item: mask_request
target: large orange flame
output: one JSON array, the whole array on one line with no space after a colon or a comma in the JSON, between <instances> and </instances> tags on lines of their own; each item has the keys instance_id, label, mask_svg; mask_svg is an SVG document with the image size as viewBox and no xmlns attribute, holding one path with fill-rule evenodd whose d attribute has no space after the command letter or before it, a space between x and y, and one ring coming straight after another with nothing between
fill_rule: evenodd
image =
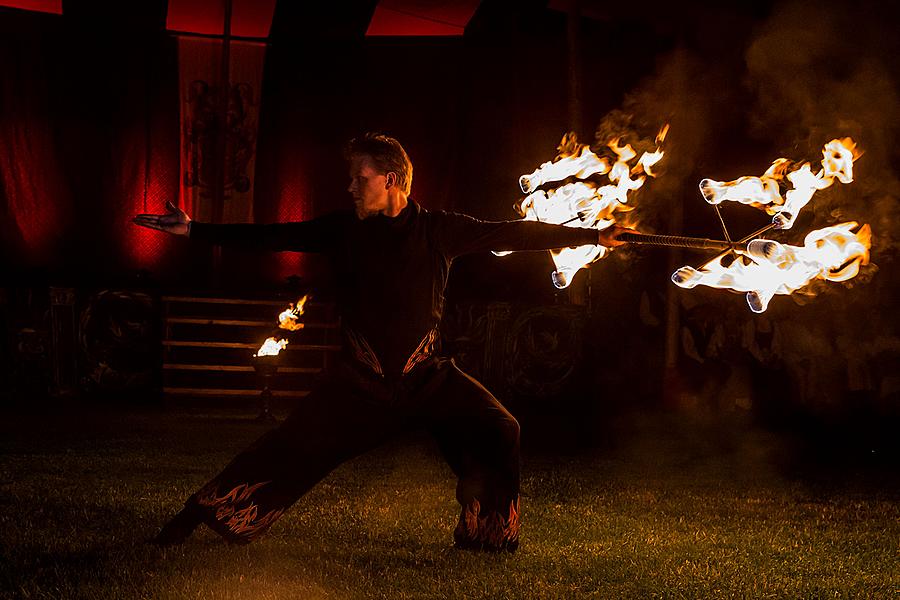
<instances>
[{"instance_id":1,"label":"large orange flame","mask_svg":"<svg viewBox=\"0 0 900 600\"><path fill-rule=\"evenodd\" d=\"M560 145L560 154L555 161L544 163L530 174L521 176L519 181L521 189L528 195L518 203L517 209L524 219L559 224L574 227L602 229L616 222L616 213L623 213L633 209L628 203L628 194L642 187L647 176L655 177L652 168L663 158L662 143L669 128L666 124L656 136L657 149L653 152L644 152L634 163L637 153L630 144L621 145L621 137L610 140L606 147L616 157L612 164L604 157L598 156L587 144L579 144L573 135L564 136ZM588 245L550 251L557 270L552 275L554 285L561 289L567 287L578 270L608 254L609 249L599 245ZM544 190L539 187L568 179L576 179L569 183ZM605 174L609 184L601 185L595 179ZM509 252L496 252L501 256Z\"/></svg>"},{"instance_id":2,"label":"large orange flame","mask_svg":"<svg viewBox=\"0 0 900 600\"><path fill-rule=\"evenodd\" d=\"M771 240L757 239L750 242L745 255L734 260L726 267L719 258L697 269L684 266L672 275L673 282L686 289L701 285L745 292L749 306L756 313L764 312L774 294L792 294L816 279L831 281L844 281L856 276L861 266L868 263L871 243L871 231L869 225L863 225L855 234L851 231L857 227L857 222L849 222L813 231L806 236L803 247L785 245Z\"/></svg>"},{"instance_id":3,"label":"large orange flame","mask_svg":"<svg viewBox=\"0 0 900 600\"><path fill-rule=\"evenodd\" d=\"M809 202L816 191L830 187L836 178L843 183L853 182L853 163L861 154L856 148L856 143L850 138L831 140L823 149L822 168L815 174L808 162L798 166L784 158L778 158L761 177L743 177L727 183L706 178L700 182L700 189L708 204L718 204L725 201L734 201L764 209L772 216L777 229L790 229L799 213ZM786 186L785 179L792 187L782 197L780 187Z\"/></svg>"}]
</instances>

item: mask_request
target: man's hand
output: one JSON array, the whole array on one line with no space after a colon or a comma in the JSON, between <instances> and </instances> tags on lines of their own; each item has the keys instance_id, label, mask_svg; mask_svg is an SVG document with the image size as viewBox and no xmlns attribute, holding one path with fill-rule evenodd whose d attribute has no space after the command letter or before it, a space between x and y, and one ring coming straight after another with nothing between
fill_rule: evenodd
<instances>
[{"instance_id":1,"label":"man's hand","mask_svg":"<svg viewBox=\"0 0 900 600\"><path fill-rule=\"evenodd\" d=\"M168 213L159 215L151 214L139 214L133 218L133 222L137 225L154 229L177 235L187 236L189 232L189 226L191 219L184 211L177 207L172 202L167 201L166 206Z\"/></svg>"},{"instance_id":2,"label":"man's hand","mask_svg":"<svg viewBox=\"0 0 900 600\"><path fill-rule=\"evenodd\" d=\"M623 227L617 224L614 224L604 229L599 231L598 243L606 247L613 248L626 244L628 242L617 240L618 236L623 233L640 233L637 231L630 228Z\"/></svg>"}]
</instances>

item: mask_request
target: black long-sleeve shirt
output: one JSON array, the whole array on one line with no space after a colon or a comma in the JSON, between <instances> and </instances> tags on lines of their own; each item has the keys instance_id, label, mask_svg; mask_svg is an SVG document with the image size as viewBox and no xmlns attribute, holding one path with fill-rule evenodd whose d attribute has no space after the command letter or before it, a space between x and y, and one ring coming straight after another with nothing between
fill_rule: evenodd
<instances>
[{"instance_id":1,"label":"black long-sleeve shirt","mask_svg":"<svg viewBox=\"0 0 900 600\"><path fill-rule=\"evenodd\" d=\"M428 211L410 199L401 213L393 218L380 215L361 220L351 211L337 211L309 221L271 224L237 224L217 225L192 222L190 237L217 244L283 251L320 252L332 261L338 283L337 298L344 325L369 344L386 376L400 375L411 356L440 322L444 303L444 293L452 260L459 255L494 250L542 250L598 243L597 230L525 221L482 221L466 215L441 211Z\"/></svg>"}]
</instances>

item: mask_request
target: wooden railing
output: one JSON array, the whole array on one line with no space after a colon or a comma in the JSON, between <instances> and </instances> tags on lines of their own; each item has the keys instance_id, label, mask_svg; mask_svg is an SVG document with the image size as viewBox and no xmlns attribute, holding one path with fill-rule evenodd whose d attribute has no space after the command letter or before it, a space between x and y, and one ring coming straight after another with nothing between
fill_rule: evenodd
<instances>
[{"instance_id":1,"label":"wooden railing","mask_svg":"<svg viewBox=\"0 0 900 600\"><path fill-rule=\"evenodd\" d=\"M270 385L273 397L299 398L308 394L315 376L327 368L330 355L340 350L339 324L332 304L308 302L301 320L305 327L295 333L277 329L277 315L288 306L289 300L183 296L163 296L163 360L164 395L185 397L259 397L260 383L250 358L268 336L285 337L290 343L281 353L280 366Z\"/></svg>"}]
</instances>

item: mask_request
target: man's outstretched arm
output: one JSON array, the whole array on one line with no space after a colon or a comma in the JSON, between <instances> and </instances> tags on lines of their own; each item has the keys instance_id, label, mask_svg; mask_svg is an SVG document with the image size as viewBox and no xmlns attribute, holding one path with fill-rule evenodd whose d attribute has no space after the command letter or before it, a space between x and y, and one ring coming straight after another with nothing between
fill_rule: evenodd
<instances>
[{"instance_id":1,"label":"man's outstretched arm","mask_svg":"<svg viewBox=\"0 0 900 600\"><path fill-rule=\"evenodd\" d=\"M328 216L310 221L268 224L212 224L193 221L186 213L171 202L167 202L166 207L169 212L164 214L139 214L132 219L135 224L177 235L187 236L214 244L277 251L294 251L317 252L324 251L336 236L335 226L337 220L335 216Z\"/></svg>"},{"instance_id":2,"label":"man's outstretched arm","mask_svg":"<svg viewBox=\"0 0 900 600\"><path fill-rule=\"evenodd\" d=\"M634 230L615 225L599 231L591 228L569 227L553 224L531 221L483 221L466 215L454 213L438 213L438 240L447 255L452 257L464 254L487 251L516 251L543 250L588 245L602 245L608 247L616 247L627 243L616 239L621 233Z\"/></svg>"}]
</instances>

